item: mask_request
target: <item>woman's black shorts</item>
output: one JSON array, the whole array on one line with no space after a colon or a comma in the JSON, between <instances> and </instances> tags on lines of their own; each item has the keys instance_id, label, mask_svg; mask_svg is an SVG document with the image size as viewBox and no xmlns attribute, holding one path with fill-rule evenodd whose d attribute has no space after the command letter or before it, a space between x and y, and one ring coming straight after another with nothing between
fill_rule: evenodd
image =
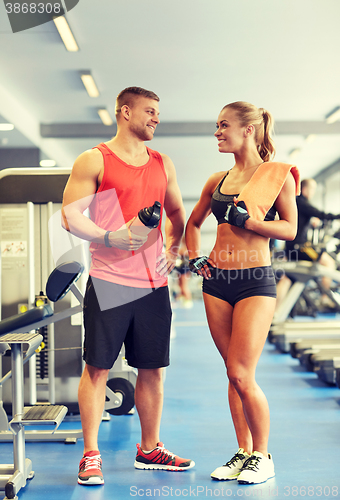
<instances>
[{"instance_id":1,"label":"woman's black shorts","mask_svg":"<svg viewBox=\"0 0 340 500\"><path fill-rule=\"evenodd\" d=\"M256 296L267 296L276 298L276 283L274 274L271 266L258 267L243 269L233 269L229 270L214 268L210 267L211 279L203 279L203 292L218 298L227 302L234 307L236 303L245 298Z\"/></svg>"},{"instance_id":2,"label":"woman's black shorts","mask_svg":"<svg viewBox=\"0 0 340 500\"><path fill-rule=\"evenodd\" d=\"M169 352L171 317L171 310L168 286L152 290L137 289L104 281L90 276L87 285L84 300L84 319L85 333L83 359L88 364L95 367L105 369L111 369L119 354L123 344L125 344L125 357L131 367L151 369L164 367L169 365ZM109 308L103 303L105 298L119 298L119 305Z\"/></svg>"}]
</instances>

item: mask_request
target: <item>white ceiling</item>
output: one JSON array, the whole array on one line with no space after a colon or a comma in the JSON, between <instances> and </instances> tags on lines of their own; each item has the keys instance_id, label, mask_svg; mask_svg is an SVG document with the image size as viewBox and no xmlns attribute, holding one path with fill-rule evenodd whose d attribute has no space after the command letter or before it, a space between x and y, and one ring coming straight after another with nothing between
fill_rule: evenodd
<instances>
[{"instance_id":1,"label":"white ceiling","mask_svg":"<svg viewBox=\"0 0 340 500\"><path fill-rule=\"evenodd\" d=\"M115 96L125 87L135 85L155 91L160 97L161 122L211 122L211 136L196 137L156 136L150 146L169 155L176 164L179 183L184 197L197 197L208 175L214 171L227 169L232 165L232 158L218 153L214 134L214 124L221 108L228 102L246 100L271 111L277 123L277 160L297 163L303 177L313 176L340 158L340 123L324 126L325 115L340 104L340 0L195 0L129 0L80 0L66 16L80 48L80 52L72 53L66 51L53 22L13 34L5 9L4 1L0 3L0 115L17 127L13 132L0 132L0 147L26 147L31 144L41 148L43 158L54 158L61 167L70 167L78 155L108 137L69 138L42 138L39 124L100 124L96 109L101 106L107 107L114 117ZM78 70L91 70L100 90L100 96L92 100L87 94L79 77ZM314 129L318 130L323 127L313 143L306 143L305 136ZM302 152L293 160L289 160L289 152L298 146ZM280 126L284 121L286 133L280 133ZM297 133L294 122L302 122Z\"/></svg>"}]
</instances>

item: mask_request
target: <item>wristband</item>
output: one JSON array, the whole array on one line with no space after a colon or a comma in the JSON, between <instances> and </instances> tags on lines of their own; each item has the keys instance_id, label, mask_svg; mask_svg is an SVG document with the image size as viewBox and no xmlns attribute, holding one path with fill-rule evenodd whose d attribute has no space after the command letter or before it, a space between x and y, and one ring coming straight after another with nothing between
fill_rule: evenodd
<instances>
[{"instance_id":1,"label":"wristband","mask_svg":"<svg viewBox=\"0 0 340 500\"><path fill-rule=\"evenodd\" d=\"M104 242L106 247L110 248L112 247L109 242L109 235L111 231L107 231L104 236Z\"/></svg>"},{"instance_id":2,"label":"wristband","mask_svg":"<svg viewBox=\"0 0 340 500\"><path fill-rule=\"evenodd\" d=\"M189 268L191 272L198 274L198 271L206 265L208 264L208 257L206 256L201 256L203 257L199 257L192 259L189 260Z\"/></svg>"}]
</instances>

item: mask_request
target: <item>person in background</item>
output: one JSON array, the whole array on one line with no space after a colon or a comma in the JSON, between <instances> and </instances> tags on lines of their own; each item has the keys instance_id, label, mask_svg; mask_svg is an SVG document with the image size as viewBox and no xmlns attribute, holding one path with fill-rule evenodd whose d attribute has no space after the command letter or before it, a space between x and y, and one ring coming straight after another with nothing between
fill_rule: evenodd
<instances>
[{"instance_id":1,"label":"person in background","mask_svg":"<svg viewBox=\"0 0 340 500\"><path fill-rule=\"evenodd\" d=\"M317 187L317 183L313 178L301 180L301 194L296 198L298 213L298 227L296 237L291 241L285 242L285 256L288 261L315 261L331 269L336 269L336 261L323 249L319 251L308 243L307 232L311 225L315 227L322 221L326 221L340 219L340 214L327 213L316 208L310 202L314 195ZM277 285L277 308L280 306L292 283L286 275L282 275ZM332 279L328 277L322 277L322 284L325 290L329 290L331 287ZM321 305L329 307L334 305L326 294L322 294Z\"/></svg>"},{"instance_id":2,"label":"person in background","mask_svg":"<svg viewBox=\"0 0 340 500\"><path fill-rule=\"evenodd\" d=\"M192 294L190 288L190 283L191 273L189 268L189 264L188 251L185 243L185 239L183 238L179 249L178 256L173 274L177 277L177 281L179 289L179 292L176 296L176 301L180 301L184 308L191 308L193 305L192 298Z\"/></svg>"}]
</instances>

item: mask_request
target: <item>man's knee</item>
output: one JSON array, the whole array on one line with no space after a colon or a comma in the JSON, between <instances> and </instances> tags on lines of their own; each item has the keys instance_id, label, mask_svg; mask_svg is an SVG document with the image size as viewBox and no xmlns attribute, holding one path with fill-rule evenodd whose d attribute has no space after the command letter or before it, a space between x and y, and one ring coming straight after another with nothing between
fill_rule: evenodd
<instances>
[{"instance_id":1,"label":"man's knee","mask_svg":"<svg viewBox=\"0 0 340 500\"><path fill-rule=\"evenodd\" d=\"M109 371L110 370L96 367L86 364L83 373L83 377L84 377L88 376L91 380L93 383L99 382L105 379L106 381Z\"/></svg>"}]
</instances>

